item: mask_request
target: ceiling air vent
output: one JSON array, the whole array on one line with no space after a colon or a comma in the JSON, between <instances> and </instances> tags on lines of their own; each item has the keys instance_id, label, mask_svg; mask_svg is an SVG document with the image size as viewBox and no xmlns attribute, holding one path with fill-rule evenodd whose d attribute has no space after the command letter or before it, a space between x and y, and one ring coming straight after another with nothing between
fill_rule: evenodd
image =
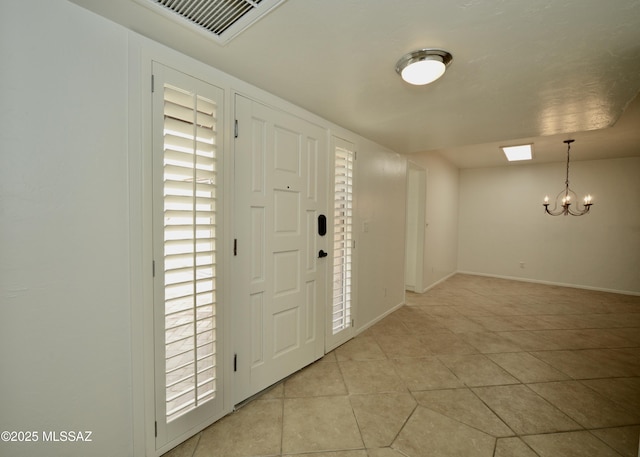
<instances>
[{"instance_id":1,"label":"ceiling air vent","mask_svg":"<svg viewBox=\"0 0 640 457\"><path fill-rule=\"evenodd\" d=\"M214 39L221 44L225 44L285 0L137 0L138 2L150 7L166 16Z\"/></svg>"}]
</instances>

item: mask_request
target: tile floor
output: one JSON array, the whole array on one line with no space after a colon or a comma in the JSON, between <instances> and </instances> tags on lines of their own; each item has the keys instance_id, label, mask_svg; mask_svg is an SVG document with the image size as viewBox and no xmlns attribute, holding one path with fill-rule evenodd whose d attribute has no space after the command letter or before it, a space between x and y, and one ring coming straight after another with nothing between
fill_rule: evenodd
<instances>
[{"instance_id":1,"label":"tile floor","mask_svg":"<svg viewBox=\"0 0 640 457\"><path fill-rule=\"evenodd\" d=\"M286 379L251 402L174 449L165 457L243 457L266 456L363 457L441 456L446 457L570 457L637 457L640 428L640 297L629 296L457 274L424 294L407 293L408 304L312 365Z\"/></svg>"}]
</instances>

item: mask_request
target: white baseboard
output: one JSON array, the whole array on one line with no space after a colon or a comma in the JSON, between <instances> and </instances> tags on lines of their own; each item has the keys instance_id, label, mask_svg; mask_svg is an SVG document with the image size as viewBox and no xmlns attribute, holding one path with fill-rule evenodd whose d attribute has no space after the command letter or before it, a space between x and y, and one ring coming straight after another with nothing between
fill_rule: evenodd
<instances>
[{"instance_id":1,"label":"white baseboard","mask_svg":"<svg viewBox=\"0 0 640 457\"><path fill-rule=\"evenodd\" d=\"M416 291L416 293L424 293L438 285L442 283L451 277L458 273L458 271L455 271L451 273L440 279L434 283L430 285L425 288L420 292Z\"/></svg>"},{"instance_id":2,"label":"white baseboard","mask_svg":"<svg viewBox=\"0 0 640 457\"><path fill-rule=\"evenodd\" d=\"M491 274L459 270L455 273L470 275L488 277L531 283L573 288L597 291L620 294L636 296L640 296L640 292L620 290L594 287L576 284L563 283L551 281L538 280L534 279Z\"/></svg>"},{"instance_id":3,"label":"white baseboard","mask_svg":"<svg viewBox=\"0 0 640 457\"><path fill-rule=\"evenodd\" d=\"M390 309L381 315L371 321L360 327L356 328L355 334L357 335L363 332L377 323L382 320L389 315L400 308L406 304L401 302Z\"/></svg>"}]
</instances>

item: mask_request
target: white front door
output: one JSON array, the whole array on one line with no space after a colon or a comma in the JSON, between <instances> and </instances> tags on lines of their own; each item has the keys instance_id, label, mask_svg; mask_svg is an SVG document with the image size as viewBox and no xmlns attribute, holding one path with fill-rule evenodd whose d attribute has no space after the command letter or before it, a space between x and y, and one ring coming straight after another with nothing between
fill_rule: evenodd
<instances>
[{"instance_id":1,"label":"white front door","mask_svg":"<svg viewBox=\"0 0 640 457\"><path fill-rule=\"evenodd\" d=\"M233 312L235 363L234 401L238 403L318 359L324 355L324 312L326 305L326 280L328 264L328 235L321 236L318 232L318 216L327 214L327 132L322 128L288 113L272 108L238 95L235 100L237 135L235 143L235 235L236 239L233 277L236 302Z\"/></svg>"},{"instance_id":2,"label":"white front door","mask_svg":"<svg viewBox=\"0 0 640 457\"><path fill-rule=\"evenodd\" d=\"M176 443L190 436L222 415L222 329L219 324L221 312L220 294L221 274L217 267L222 261L218 245L225 240L217 217L222 211L222 190L218 183L222 138L221 120L223 93L221 89L167 67L154 63L153 70L155 85L153 96L153 183L154 326L156 441L157 450Z\"/></svg>"}]
</instances>

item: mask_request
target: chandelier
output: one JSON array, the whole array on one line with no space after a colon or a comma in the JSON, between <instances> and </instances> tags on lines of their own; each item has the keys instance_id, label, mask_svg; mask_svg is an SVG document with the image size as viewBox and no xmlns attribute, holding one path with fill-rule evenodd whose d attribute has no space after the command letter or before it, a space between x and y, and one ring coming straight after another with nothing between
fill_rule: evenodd
<instances>
[{"instance_id":1,"label":"chandelier","mask_svg":"<svg viewBox=\"0 0 640 457\"><path fill-rule=\"evenodd\" d=\"M570 150L571 144L576 140L570 139L563 142L567 144L567 157L566 174L565 187L556 197L554 207L549 210L549 197L545 196L543 205L547 214L554 216L564 215L581 216L588 213L592 204L592 199L591 195L584 196L584 203L581 209L576 193L569 188L569 174ZM572 208L572 205L575 200L575 208Z\"/></svg>"}]
</instances>

